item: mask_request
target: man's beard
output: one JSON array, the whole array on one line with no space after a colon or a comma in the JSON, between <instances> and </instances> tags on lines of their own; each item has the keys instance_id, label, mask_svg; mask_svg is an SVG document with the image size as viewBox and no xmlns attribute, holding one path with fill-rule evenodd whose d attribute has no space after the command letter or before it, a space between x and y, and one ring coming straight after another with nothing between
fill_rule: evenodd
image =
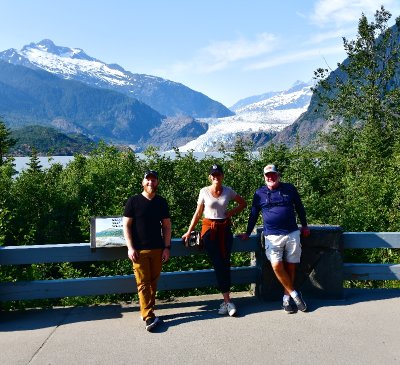
<instances>
[{"instance_id":1,"label":"man's beard","mask_svg":"<svg viewBox=\"0 0 400 365\"><path fill-rule=\"evenodd\" d=\"M145 186L144 188L145 192L149 194L153 194L157 192L157 186Z\"/></svg>"}]
</instances>

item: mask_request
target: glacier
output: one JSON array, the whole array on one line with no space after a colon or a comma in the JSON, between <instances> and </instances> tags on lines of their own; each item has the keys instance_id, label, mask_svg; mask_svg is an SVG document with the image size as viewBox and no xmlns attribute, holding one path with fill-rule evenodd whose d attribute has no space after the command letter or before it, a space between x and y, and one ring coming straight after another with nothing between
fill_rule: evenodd
<instances>
[{"instance_id":1,"label":"glacier","mask_svg":"<svg viewBox=\"0 0 400 365\"><path fill-rule=\"evenodd\" d=\"M253 103L245 103L240 101L234 105L241 105L233 111L237 114L231 117L217 118L203 118L198 120L208 124L209 127L206 133L178 148L182 152L194 151L203 152L214 151L223 144L230 143L240 136L261 132L278 132L295 121L302 114L307 110L312 96L312 82L301 82L297 81L290 89L284 91L273 93L274 95Z\"/></svg>"}]
</instances>

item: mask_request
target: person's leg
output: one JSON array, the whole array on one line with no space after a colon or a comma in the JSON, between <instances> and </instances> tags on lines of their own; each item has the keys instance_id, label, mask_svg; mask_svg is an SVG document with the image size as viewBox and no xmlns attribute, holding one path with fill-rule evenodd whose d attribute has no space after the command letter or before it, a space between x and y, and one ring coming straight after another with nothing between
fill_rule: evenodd
<instances>
[{"instance_id":1,"label":"person's leg","mask_svg":"<svg viewBox=\"0 0 400 365\"><path fill-rule=\"evenodd\" d=\"M296 230L296 231L289 233L286 245L285 260L285 265L286 271L292 282L293 290L288 293L293 299L296 305L299 310L304 312L307 310L307 306L302 297L301 293L296 291L294 287L294 283L296 271L297 264L300 262L302 249L300 239L300 231Z\"/></svg>"},{"instance_id":2,"label":"person's leg","mask_svg":"<svg viewBox=\"0 0 400 365\"><path fill-rule=\"evenodd\" d=\"M233 241L233 235L230 227L227 227L225 233L225 254L223 260L224 271L223 272L223 278L222 280L225 284L226 291L223 291L222 292L227 312L230 316L235 316L237 309L235 305L232 301L230 297L231 277L231 256ZM223 286L222 289L223 290Z\"/></svg>"},{"instance_id":3,"label":"person's leg","mask_svg":"<svg viewBox=\"0 0 400 365\"><path fill-rule=\"evenodd\" d=\"M280 282L284 289L284 294L286 295L290 295L290 293L294 291L293 282L294 276L293 278L293 274L290 270L290 274L287 270L287 263L286 263L282 261L274 261L276 262L271 262L271 265L276 276L279 282Z\"/></svg>"},{"instance_id":4,"label":"person's leg","mask_svg":"<svg viewBox=\"0 0 400 365\"><path fill-rule=\"evenodd\" d=\"M300 238L299 231L295 231L285 235L270 235L265 237L266 250L266 254L271 263L271 265L278 280L283 286L285 295L290 295L294 290L294 283L297 263L300 262L301 250Z\"/></svg>"},{"instance_id":5,"label":"person's leg","mask_svg":"<svg viewBox=\"0 0 400 365\"><path fill-rule=\"evenodd\" d=\"M220 275L221 275L221 288L220 288L224 298L224 301L227 303L231 301L230 297L231 277L231 254L233 242L233 236L230 226L225 229L224 243L223 248L224 246L224 253L221 253L221 267L222 267ZM222 240L221 236L219 239Z\"/></svg>"},{"instance_id":6,"label":"person's leg","mask_svg":"<svg viewBox=\"0 0 400 365\"><path fill-rule=\"evenodd\" d=\"M293 283L289 274L286 269L284 259L284 253L287 235L266 235L265 238L265 247L266 255L271 264L273 270L279 282L280 282L284 289L285 295L293 291Z\"/></svg>"},{"instance_id":7,"label":"person's leg","mask_svg":"<svg viewBox=\"0 0 400 365\"><path fill-rule=\"evenodd\" d=\"M293 289L294 291L294 285L296 270L297 264L284 261L283 263L284 265L285 270L288 276L291 286ZM290 295L290 291L289 293L285 288L285 294Z\"/></svg>"},{"instance_id":8,"label":"person's leg","mask_svg":"<svg viewBox=\"0 0 400 365\"><path fill-rule=\"evenodd\" d=\"M151 274L150 279L151 297L152 311L154 316L155 297L156 295L158 279L159 279L162 268L162 249L154 249L156 250L151 250L150 257L150 266Z\"/></svg>"},{"instance_id":9,"label":"person's leg","mask_svg":"<svg viewBox=\"0 0 400 365\"><path fill-rule=\"evenodd\" d=\"M204 247L213 265L214 270L216 277L218 288L222 293L226 293L230 291L230 249L228 253L225 250L225 255L223 256L220 249L219 243L217 240L217 235L215 235L215 239L211 240L210 236L211 236L210 232L206 232L203 237Z\"/></svg>"},{"instance_id":10,"label":"person's leg","mask_svg":"<svg viewBox=\"0 0 400 365\"><path fill-rule=\"evenodd\" d=\"M206 232L203 237L203 241L204 247L212 263L216 277L218 289L221 291L224 301L221 305L219 312L221 314L227 314L234 315L237 309L232 306L229 310L226 306L227 303L231 303L230 294L231 279L230 272L230 263L231 251L233 240L233 236L229 228L225 237L223 253L221 250L221 246L216 233L215 235L215 239L211 239L211 232Z\"/></svg>"},{"instance_id":11,"label":"person's leg","mask_svg":"<svg viewBox=\"0 0 400 365\"><path fill-rule=\"evenodd\" d=\"M139 300L141 315L142 319L145 320L149 318L154 317L154 295L155 293L152 287L152 283L153 279L152 277L151 260L151 250L141 250L139 256L138 260L133 264L135 277L137 285Z\"/></svg>"},{"instance_id":12,"label":"person's leg","mask_svg":"<svg viewBox=\"0 0 400 365\"><path fill-rule=\"evenodd\" d=\"M284 261L285 249L287 239L287 235L269 235L265 237L266 255L270 262L273 270L277 279L283 287L284 291L282 307L286 313L295 313L296 311L292 305L290 301L290 293L292 293L294 289L293 284L294 283L293 278L294 278L292 269L292 265L287 265L287 262Z\"/></svg>"}]
</instances>

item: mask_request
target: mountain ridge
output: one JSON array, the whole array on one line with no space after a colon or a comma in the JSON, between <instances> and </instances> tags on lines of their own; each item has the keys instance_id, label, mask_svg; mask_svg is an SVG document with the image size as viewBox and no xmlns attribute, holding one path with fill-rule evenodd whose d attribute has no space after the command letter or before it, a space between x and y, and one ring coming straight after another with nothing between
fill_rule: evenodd
<instances>
[{"instance_id":1,"label":"mountain ridge","mask_svg":"<svg viewBox=\"0 0 400 365\"><path fill-rule=\"evenodd\" d=\"M107 64L86 54L82 49L59 46L47 38L37 43L26 45L19 51L13 48L0 53L0 60L35 69L41 69L63 78L82 82L89 85L113 90L139 100L166 116L178 116L185 115L193 117L221 117L230 116L235 114L222 104L199 92L193 90L182 84L154 76L142 74L135 74L114 63Z\"/></svg>"},{"instance_id":2,"label":"mountain ridge","mask_svg":"<svg viewBox=\"0 0 400 365\"><path fill-rule=\"evenodd\" d=\"M133 74L114 64L108 65L86 54L82 49L57 46L50 40L45 39L40 42L27 44L19 51L11 49L0 53L0 59L6 59L8 64L17 64L32 71L40 71L64 81L54 81L56 85L64 84L54 89L54 85L50 87L54 92L47 95L45 99L31 94L31 99L25 99L27 90L19 85L8 85L8 89L4 93L4 77L0 76L0 94L14 95L8 102L10 106L16 99L22 108L27 107L36 110L37 105L32 102L33 98L41 100L39 104L43 106L41 118L46 119L46 123L42 121L38 124L48 124L65 132L81 133L93 139L103 139L107 142L127 144L137 151L141 151L150 144L165 150L176 147L182 150L212 151L217 149L222 145L229 146L239 137L252 140L256 147L264 145L305 112L312 95L310 82L296 81L289 89L281 91L273 91L239 100L229 111L229 116L221 117L218 111L219 105L214 103L209 104L207 96L196 103L197 108L207 109L209 114L217 117L200 118L183 114L182 108L172 105L174 117L159 113L153 108L155 121L150 118L146 124L143 120L141 106L149 106L148 113L152 109L150 105L139 101L130 92L128 96L121 91L124 86L131 87L130 80L138 75L136 82L144 90L155 88L171 97L170 91L179 84L150 75ZM76 106L83 100L88 111L96 105L103 104L95 117L92 113L82 118L87 121L78 120L74 115L64 113L67 109L74 109L69 105L59 108L57 103L61 96L63 100L70 99ZM119 106L112 105L103 100L115 94L104 94L89 107L86 94L97 94L99 90L113 92L121 96L118 102ZM65 97L64 88L71 88L71 85L83 85L73 93L69 92ZM32 113L26 113L21 119L27 125ZM7 117L15 122L18 116L8 112ZM109 109L118 115L111 123ZM112 83L118 86L117 91L109 87ZM132 108L128 110L125 104L133 104ZM36 90L42 88L30 82ZM187 88L180 88L178 92L186 92ZM124 96L138 103L127 101ZM50 107L50 99L54 104ZM189 98L195 95L191 92ZM52 108L57 107L55 112ZM18 106L14 105L16 111Z\"/></svg>"},{"instance_id":3,"label":"mountain ridge","mask_svg":"<svg viewBox=\"0 0 400 365\"><path fill-rule=\"evenodd\" d=\"M116 92L87 86L79 82L71 80L65 80L42 70L35 70L21 66L13 65L0 60L0 96L4 96L0 101L0 112L11 127L25 126L34 124L51 125L54 120L63 120L67 123L76 127L90 138L103 139L107 141L132 142L148 136L150 129L160 125L165 116L160 114L145 104Z\"/></svg>"}]
</instances>

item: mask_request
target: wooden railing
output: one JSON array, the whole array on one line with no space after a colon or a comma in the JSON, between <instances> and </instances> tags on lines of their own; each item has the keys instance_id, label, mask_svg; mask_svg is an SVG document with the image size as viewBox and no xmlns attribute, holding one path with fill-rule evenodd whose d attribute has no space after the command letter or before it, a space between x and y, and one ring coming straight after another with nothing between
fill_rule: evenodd
<instances>
[{"instance_id":1,"label":"wooden railing","mask_svg":"<svg viewBox=\"0 0 400 365\"><path fill-rule=\"evenodd\" d=\"M23 300L64 297L127 293L132 293L137 291L133 274L104 277L91 277L70 279L4 282L0 282L0 301ZM65 244L18 246L10 246L0 247L0 265L22 265L44 263L109 261L128 258L126 247L114 247L91 249L89 243ZM260 243L261 239L259 235L253 235L246 242L235 237L233 247L233 252L250 252L254 253L252 262L250 266L231 268L232 278L232 284L251 284L260 285L262 280L263 261L259 259L263 254ZM204 270L165 272L161 274L158 286L158 290L169 290L207 287L216 285L213 269ZM368 264L360 263L343 263L343 279L352 280L400 280L400 264L396 263ZM342 233L343 249L377 248L400 249L400 233L344 232ZM172 239L171 256L183 256L204 254L195 248L187 248L183 246L180 239Z\"/></svg>"}]
</instances>

